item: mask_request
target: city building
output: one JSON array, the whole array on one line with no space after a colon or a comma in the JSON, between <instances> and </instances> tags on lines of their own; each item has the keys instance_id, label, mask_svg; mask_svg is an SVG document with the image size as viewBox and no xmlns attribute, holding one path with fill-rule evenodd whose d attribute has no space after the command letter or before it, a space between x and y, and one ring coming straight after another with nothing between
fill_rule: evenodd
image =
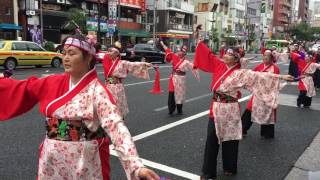
<instances>
[{"instance_id":1,"label":"city building","mask_svg":"<svg viewBox=\"0 0 320 180\"><path fill-rule=\"evenodd\" d=\"M154 26L152 21L155 20L155 27L156 31L155 35L160 38L164 39L168 43L174 47L179 46L186 45L191 48L192 44L193 25L194 15L194 6L190 0L170 0L166 1L154 0L147 0L148 14L148 24L152 24L149 28L152 30ZM157 9L155 13L153 12L154 8ZM156 14L155 18L153 14Z\"/></svg>"},{"instance_id":2,"label":"city building","mask_svg":"<svg viewBox=\"0 0 320 180\"><path fill-rule=\"evenodd\" d=\"M309 0L299 0L298 18L299 20L300 18L302 22L307 22L308 20L308 15L309 11L308 13L309 7Z\"/></svg>"},{"instance_id":3,"label":"city building","mask_svg":"<svg viewBox=\"0 0 320 180\"><path fill-rule=\"evenodd\" d=\"M274 0L273 5L273 20L272 24L273 28L273 36L280 38L285 38L285 33L288 29L291 21L292 9L292 0Z\"/></svg>"},{"instance_id":4,"label":"city building","mask_svg":"<svg viewBox=\"0 0 320 180\"><path fill-rule=\"evenodd\" d=\"M20 31L22 28L22 27L18 22L18 5L16 0L1 0L0 17L0 39L9 39L13 40L18 38L20 36Z\"/></svg>"}]
</instances>

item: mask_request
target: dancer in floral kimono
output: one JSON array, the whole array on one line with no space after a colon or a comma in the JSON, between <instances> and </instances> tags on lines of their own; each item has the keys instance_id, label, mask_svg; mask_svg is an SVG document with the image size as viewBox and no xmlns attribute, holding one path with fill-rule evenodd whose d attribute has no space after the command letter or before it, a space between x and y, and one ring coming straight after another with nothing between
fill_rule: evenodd
<instances>
[{"instance_id":1,"label":"dancer in floral kimono","mask_svg":"<svg viewBox=\"0 0 320 180\"><path fill-rule=\"evenodd\" d=\"M169 115L173 114L176 108L177 108L177 113L178 115L182 115L183 111L182 109L186 94L186 76L185 76L187 71L192 70L194 76L199 80L199 75L198 71L193 68L193 63L188 60L186 56L187 52L187 48L188 47L184 46L175 54L162 42L164 41L160 41L160 43L164 49L166 53L166 57L165 58L167 62L171 62L172 64L172 72L169 79L169 88L168 105Z\"/></svg>"},{"instance_id":2,"label":"dancer in floral kimono","mask_svg":"<svg viewBox=\"0 0 320 180\"><path fill-rule=\"evenodd\" d=\"M127 76L129 72L136 77L145 79L149 79L148 67L152 67L152 64L144 62L130 62L125 60L121 60L119 48L121 48L121 44L118 42L114 47L110 48L108 53L104 56L103 61L104 74L107 88L110 90L114 98L123 118L127 115L129 111L123 81Z\"/></svg>"},{"instance_id":3,"label":"dancer in floral kimono","mask_svg":"<svg viewBox=\"0 0 320 180\"><path fill-rule=\"evenodd\" d=\"M242 120L242 126L243 132L242 130L243 135L247 135L247 131L251 128L253 122L257 123L261 125L261 129L260 133L262 137L269 138L274 138L274 125L276 121L276 109L273 109L270 118L266 119L268 121L262 121L259 119L251 119L252 105L253 104L254 96L248 101L247 107L243 114L241 118ZM272 62L274 62L274 57L271 51L267 49L264 53L263 59L263 63L262 63L254 68L253 71L263 72L276 74L280 74L280 70L276 64ZM266 109L269 107L265 107Z\"/></svg>"},{"instance_id":4,"label":"dancer in floral kimono","mask_svg":"<svg viewBox=\"0 0 320 180\"><path fill-rule=\"evenodd\" d=\"M316 95L316 93L313 79L313 75L317 69L320 69L320 64L312 62L313 60L313 54L312 52L308 52L305 56L305 60L301 59L301 55L300 55L296 53L292 53L292 60L297 64L298 64L299 71L301 72L301 76L299 79L298 88L300 92L298 97L297 100L297 106L299 107L303 107L301 106L302 104L304 108L308 108L311 106L312 98L312 97Z\"/></svg>"},{"instance_id":5,"label":"dancer in floral kimono","mask_svg":"<svg viewBox=\"0 0 320 180\"><path fill-rule=\"evenodd\" d=\"M137 151L130 134L121 117L111 94L102 82L98 78L94 65L95 48L82 36L70 36L63 42L64 50L63 63L65 70L65 74L53 75L42 78L31 77L25 80L16 80L2 76L0 79L0 97L1 101L0 106L0 120L7 120L22 114L30 110L38 103L40 112L46 117L45 121L46 127L46 136L40 147L37 176L39 180L56 180L61 179L72 180L76 179L81 180L85 179L106 180L110 180L109 151L109 140L106 134L108 134L123 165L128 179L136 179L145 178L151 180L159 180L160 178L152 171L144 167L141 160L138 156Z\"/></svg>"},{"instance_id":6,"label":"dancer in floral kimono","mask_svg":"<svg viewBox=\"0 0 320 180\"><path fill-rule=\"evenodd\" d=\"M194 63L195 67L213 74L211 87L213 94L213 98L210 110L206 144L201 179L204 180L217 178L217 157L220 144L222 145L222 154L224 175L229 176L235 175L237 171L238 147L239 141L242 137L241 114L238 100L241 96L240 89L245 88L251 91L255 99L252 106L252 118L264 121L270 118L272 111L277 105L277 99L280 88L281 90L280 80L293 80L293 77L289 75L282 75L267 73L257 72L247 69L240 69L240 55L238 49L228 49L222 60L220 59L210 51L210 50L202 41L197 46Z\"/></svg>"}]
</instances>

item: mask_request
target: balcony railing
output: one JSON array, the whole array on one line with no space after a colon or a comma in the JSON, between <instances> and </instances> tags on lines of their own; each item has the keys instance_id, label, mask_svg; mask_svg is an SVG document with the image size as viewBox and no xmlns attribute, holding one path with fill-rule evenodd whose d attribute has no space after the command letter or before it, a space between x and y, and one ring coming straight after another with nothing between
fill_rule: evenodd
<instances>
[{"instance_id":1,"label":"balcony railing","mask_svg":"<svg viewBox=\"0 0 320 180\"><path fill-rule=\"evenodd\" d=\"M188 32L192 31L190 32L194 31L192 29L192 25L178 24L169 24L168 27L169 30L175 30L186 31L190 31Z\"/></svg>"},{"instance_id":2,"label":"balcony railing","mask_svg":"<svg viewBox=\"0 0 320 180\"><path fill-rule=\"evenodd\" d=\"M280 16L279 21L287 23L289 22L289 19L285 17L281 17Z\"/></svg>"},{"instance_id":3,"label":"balcony railing","mask_svg":"<svg viewBox=\"0 0 320 180\"><path fill-rule=\"evenodd\" d=\"M280 7L279 12L283 14L287 14L290 13L287 9L283 8L281 8Z\"/></svg>"},{"instance_id":4,"label":"balcony railing","mask_svg":"<svg viewBox=\"0 0 320 180\"><path fill-rule=\"evenodd\" d=\"M191 12L193 13L194 11L194 6L186 2L171 0L169 0L167 3L167 7L170 8L176 8L182 10L182 11Z\"/></svg>"}]
</instances>

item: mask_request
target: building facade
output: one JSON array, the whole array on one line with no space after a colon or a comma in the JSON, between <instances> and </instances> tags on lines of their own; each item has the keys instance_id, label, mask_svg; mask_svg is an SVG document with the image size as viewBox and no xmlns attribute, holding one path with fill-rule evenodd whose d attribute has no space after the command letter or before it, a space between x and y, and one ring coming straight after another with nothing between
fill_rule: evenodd
<instances>
[{"instance_id":1,"label":"building facade","mask_svg":"<svg viewBox=\"0 0 320 180\"><path fill-rule=\"evenodd\" d=\"M284 38L285 36L285 31L287 31L289 27L291 21L292 9L292 0L274 0L273 7L273 20L272 24L273 28L273 36L280 38Z\"/></svg>"},{"instance_id":2,"label":"building facade","mask_svg":"<svg viewBox=\"0 0 320 180\"><path fill-rule=\"evenodd\" d=\"M306 22L308 21L309 5L309 0L299 0L298 16L298 19L301 19L302 22Z\"/></svg>"},{"instance_id":3,"label":"building facade","mask_svg":"<svg viewBox=\"0 0 320 180\"><path fill-rule=\"evenodd\" d=\"M12 1L13 0L1 0L0 17L0 39L12 39L10 40L17 39L20 35L20 30L23 28L19 25L18 20L18 5L16 0Z\"/></svg>"},{"instance_id":4,"label":"building facade","mask_svg":"<svg viewBox=\"0 0 320 180\"><path fill-rule=\"evenodd\" d=\"M186 45L191 49L193 40L192 39L194 19L193 15L194 13L194 6L190 0L173 0L163 1L147 0L148 14L148 24L153 24L152 23L155 18L156 29L156 36L163 39L174 48L178 46ZM153 13L154 7L156 10L156 14L154 19L154 12ZM150 27L151 31L153 29L153 25L151 25Z\"/></svg>"}]
</instances>

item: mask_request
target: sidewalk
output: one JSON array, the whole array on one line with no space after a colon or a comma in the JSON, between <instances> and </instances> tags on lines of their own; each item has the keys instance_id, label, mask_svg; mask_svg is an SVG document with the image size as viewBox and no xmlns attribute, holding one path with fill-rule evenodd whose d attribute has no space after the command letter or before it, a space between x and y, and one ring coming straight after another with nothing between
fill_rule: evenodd
<instances>
[{"instance_id":1,"label":"sidewalk","mask_svg":"<svg viewBox=\"0 0 320 180\"><path fill-rule=\"evenodd\" d=\"M284 180L320 180L320 132L318 132L318 133L310 144L295 163L290 171L287 175ZM314 97L313 100L313 106L320 106L320 98L318 97ZM318 108L314 108L314 111L315 110L320 107L316 107ZM294 146L293 149L291 150L294 150ZM320 118L317 119L320 120Z\"/></svg>"},{"instance_id":2,"label":"sidewalk","mask_svg":"<svg viewBox=\"0 0 320 180\"><path fill-rule=\"evenodd\" d=\"M285 180L320 180L320 132L319 132L310 145L299 158L297 161L294 165L294 166L288 174Z\"/></svg>"}]
</instances>

